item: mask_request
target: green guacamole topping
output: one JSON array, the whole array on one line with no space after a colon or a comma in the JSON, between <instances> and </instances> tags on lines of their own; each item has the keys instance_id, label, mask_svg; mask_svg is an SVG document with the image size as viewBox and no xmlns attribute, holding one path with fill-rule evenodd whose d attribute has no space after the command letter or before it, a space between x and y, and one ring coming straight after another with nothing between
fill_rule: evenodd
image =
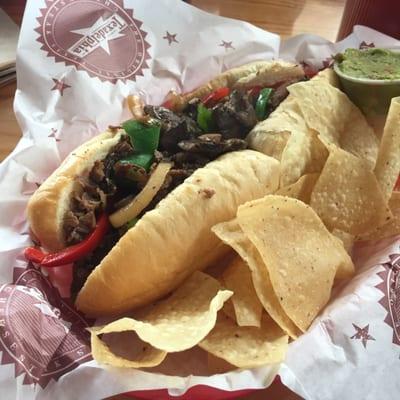
<instances>
[{"instance_id":1,"label":"green guacamole topping","mask_svg":"<svg viewBox=\"0 0 400 400\"><path fill-rule=\"evenodd\" d=\"M343 73L351 77L384 80L389 80L400 79L400 54L386 49L371 48L371 49L362 50L354 49L346 49L345 52L336 56L339 68Z\"/></svg>"}]
</instances>

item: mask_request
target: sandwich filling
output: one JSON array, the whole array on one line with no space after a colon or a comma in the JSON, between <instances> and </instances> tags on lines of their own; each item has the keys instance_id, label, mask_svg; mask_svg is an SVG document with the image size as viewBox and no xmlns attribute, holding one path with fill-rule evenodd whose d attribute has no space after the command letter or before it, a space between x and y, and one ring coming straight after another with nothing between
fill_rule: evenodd
<instances>
[{"instance_id":1,"label":"sandwich filling","mask_svg":"<svg viewBox=\"0 0 400 400\"><path fill-rule=\"evenodd\" d=\"M288 95L286 88L293 80L278 83L274 88L254 87L245 91L220 88L204 99L193 98L180 109L168 101L162 106L143 105L137 97L133 99L131 110L135 118L110 129L120 136L118 143L112 147L104 159L96 161L91 169L77 179L76 186L71 196L70 209L66 212L63 222L64 239L67 246L76 246L89 240L101 216L107 215L111 225L94 250L84 253L75 261L71 291L73 295L77 294L91 272L102 260L122 236L147 212L155 208L157 204L196 170L225 153L242 150L247 147L246 136L258 121L265 119Z\"/></svg>"}]
</instances>

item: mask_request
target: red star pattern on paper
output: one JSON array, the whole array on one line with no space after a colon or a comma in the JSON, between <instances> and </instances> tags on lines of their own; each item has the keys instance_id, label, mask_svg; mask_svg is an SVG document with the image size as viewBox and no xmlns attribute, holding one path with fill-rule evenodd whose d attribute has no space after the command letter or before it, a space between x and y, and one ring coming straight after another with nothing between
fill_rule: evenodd
<instances>
[{"instance_id":1,"label":"red star pattern on paper","mask_svg":"<svg viewBox=\"0 0 400 400\"><path fill-rule=\"evenodd\" d=\"M53 78L52 79L55 84L51 89L51 91L56 90L58 90L60 93L62 97L63 94L65 89L70 88L71 86L67 84L65 84L63 80L60 80Z\"/></svg>"},{"instance_id":2,"label":"red star pattern on paper","mask_svg":"<svg viewBox=\"0 0 400 400\"><path fill-rule=\"evenodd\" d=\"M369 340L374 340L375 342L375 338L370 335L369 332L369 324L362 328L353 323L352 324L356 332L353 336L349 337L352 339L361 339L364 348L366 348L368 339Z\"/></svg>"},{"instance_id":3,"label":"red star pattern on paper","mask_svg":"<svg viewBox=\"0 0 400 400\"><path fill-rule=\"evenodd\" d=\"M369 44L364 41L362 41L359 46L359 49L362 50L370 48L374 48L375 46L375 44L373 42L369 43Z\"/></svg>"},{"instance_id":4,"label":"red star pattern on paper","mask_svg":"<svg viewBox=\"0 0 400 400\"><path fill-rule=\"evenodd\" d=\"M172 34L167 31L166 30L166 35L162 38L168 40L169 47L173 42L178 43L179 43L177 39L176 38L177 34Z\"/></svg>"},{"instance_id":5,"label":"red star pattern on paper","mask_svg":"<svg viewBox=\"0 0 400 400\"><path fill-rule=\"evenodd\" d=\"M50 135L47 136L50 138L55 138L56 142L58 142L61 140L57 138L55 134L57 133L57 129L53 128L51 128L51 132Z\"/></svg>"},{"instance_id":6,"label":"red star pattern on paper","mask_svg":"<svg viewBox=\"0 0 400 400\"><path fill-rule=\"evenodd\" d=\"M229 42L222 40L221 44L218 45L221 47L225 47L226 52L229 49L235 49L232 44L232 41Z\"/></svg>"}]
</instances>

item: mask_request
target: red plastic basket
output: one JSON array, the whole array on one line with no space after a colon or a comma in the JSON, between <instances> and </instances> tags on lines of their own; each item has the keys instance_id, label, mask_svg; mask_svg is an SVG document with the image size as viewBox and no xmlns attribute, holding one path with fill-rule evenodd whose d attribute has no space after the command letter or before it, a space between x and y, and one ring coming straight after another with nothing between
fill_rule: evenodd
<instances>
[{"instance_id":1,"label":"red plastic basket","mask_svg":"<svg viewBox=\"0 0 400 400\"><path fill-rule=\"evenodd\" d=\"M152 400L204 400L208 399L217 400L223 400L234 399L239 397L250 393L256 391L252 389L248 389L236 391L225 391L204 385L198 385L189 389L186 393L181 396L177 397L169 395L167 389L154 390L138 391L126 393L123 395L130 397L141 399Z\"/></svg>"}]
</instances>

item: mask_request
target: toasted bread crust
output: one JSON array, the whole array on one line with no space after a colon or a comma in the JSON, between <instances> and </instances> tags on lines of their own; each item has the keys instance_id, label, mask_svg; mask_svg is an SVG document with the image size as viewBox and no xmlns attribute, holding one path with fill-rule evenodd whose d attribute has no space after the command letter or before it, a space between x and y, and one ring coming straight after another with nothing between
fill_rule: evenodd
<instances>
[{"instance_id":1,"label":"toasted bread crust","mask_svg":"<svg viewBox=\"0 0 400 400\"><path fill-rule=\"evenodd\" d=\"M193 91L188 93L183 96L184 100L188 101L196 97L200 99L221 87L238 88L246 89L255 86L260 85L264 86L273 85L279 82L289 79L300 78L304 76L304 72L301 66L283 61L257 61L238 67L226 71L202 86Z\"/></svg>"}]
</instances>

